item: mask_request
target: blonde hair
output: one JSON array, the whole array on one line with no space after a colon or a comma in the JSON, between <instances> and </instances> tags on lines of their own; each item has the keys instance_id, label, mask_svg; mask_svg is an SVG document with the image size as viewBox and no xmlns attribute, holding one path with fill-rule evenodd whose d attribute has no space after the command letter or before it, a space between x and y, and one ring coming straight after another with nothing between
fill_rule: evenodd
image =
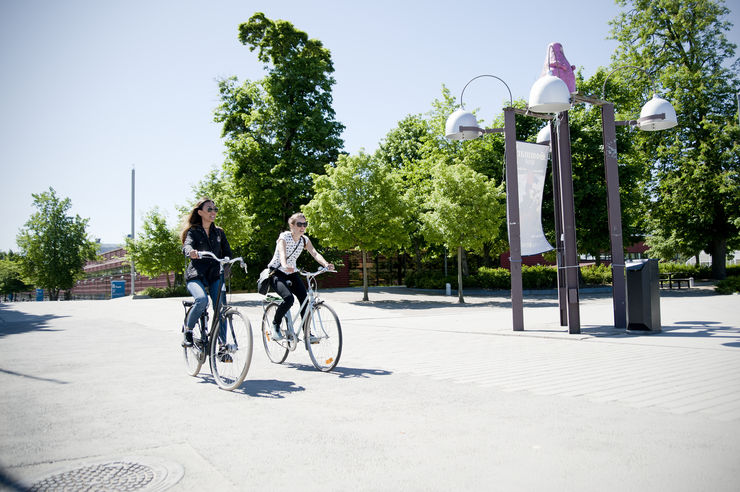
<instances>
[{"instance_id":1,"label":"blonde hair","mask_svg":"<svg viewBox=\"0 0 740 492\"><path fill-rule=\"evenodd\" d=\"M202 197L196 204L189 214L185 215L182 222L181 226L181 230L180 234L181 242L184 243L188 232L192 226L197 225L202 225L202 217L198 214L198 210L202 210L203 205L208 202L213 202L213 200L208 197Z\"/></svg>"},{"instance_id":2,"label":"blonde hair","mask_svg":"<svg viewBox=\"0 0 740 492\"><path fill-rule=\"evenodd\" d=\"M305 216L302 212L296 212L298 213L294 213L288 220L288 224L292 225L296 223L299 217L301 217L305 220L307 220Z\"/></svg>"}]
</instances>

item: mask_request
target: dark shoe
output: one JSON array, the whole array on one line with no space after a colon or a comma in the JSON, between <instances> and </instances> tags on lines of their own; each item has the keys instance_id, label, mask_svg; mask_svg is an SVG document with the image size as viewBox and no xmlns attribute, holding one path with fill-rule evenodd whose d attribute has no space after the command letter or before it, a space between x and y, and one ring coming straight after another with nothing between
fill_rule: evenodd
<instances>
[{"instance_id":1,"label":"dark shoe","mask_svg":"<svg viewBox=\"0 0 740 492\"><path fill-rule=\"evenodd\" d=\"M220 361L224 363L231 363L233 362L233 358L231 356L227 351L227 347L222 345L219 349L218 356Z\"/></svg>"},{"instance_id":2,"label":"dark shoe","mask_svg":"<svg viewBox=\"0 0 740 492\"><path fill-rule=\"evenodd\" d=\"M192 347L193 345L193 335L192 330L186 330L184 333L184 338L182 343L182 347Z\"/></svg>"}]
</instances>

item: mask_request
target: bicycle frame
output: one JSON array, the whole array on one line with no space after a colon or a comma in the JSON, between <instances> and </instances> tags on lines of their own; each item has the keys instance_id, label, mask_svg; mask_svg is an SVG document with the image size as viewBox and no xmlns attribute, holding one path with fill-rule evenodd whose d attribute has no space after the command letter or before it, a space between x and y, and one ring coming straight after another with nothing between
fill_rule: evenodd
<instances>
[{"instance_id":1,"label":"bicycle frame","mask_svg":"<svg viewBox=\"0 0 740 492\"><path fill-rule=\"evenodd\" d=\"M211 325L207 334L208 338L208 342L205 347L206 351L215 338L213 334L217 333L220 337L220 326L222 322L225 322L226 314L229 306L227 296L226 281L224 277L224 265L229 264L231 265L237 262L241 262L246 274L247 270L246 265L241 257L230 259L228 257L221 260L212 253L204 251L205 252L198 252L199 257L209 257L219 262L219 280L220 284L218 290L219 293L213 305L214 316L211 322ZM226 328L228 327L224 326L224 338ZM223 295L224 302L220 303ZM218 326L219 332L216 331ZM207 309L203 313L207 313Z\"/></svg>"},{"instance_id":2,"label":"bicycle frame","mask_svg":"<svg viewBox=\"0 0 740 492\"><path fill-rule=\"evenodd\" d=\"M297 347L297 342L301 341L300 332L305 332L307 321L312 318L314 307L322 302L318 297L314 288L316 276L329 270L323 267L315 272L306 272L302 270L298 272L307 278L307 296L298 308L298 315L301 316L301 321L299 333L295 331L292 313L288 310L285 315L288 329L290 335L286 340L288 344L288 349L292 351ZM270 300L265 305L265 307L271 302L283 302L282 298L278 297L270 297L269 292L266 298ZM299 314L303 311L303 315Z\"/></svg>"}]
</instances>

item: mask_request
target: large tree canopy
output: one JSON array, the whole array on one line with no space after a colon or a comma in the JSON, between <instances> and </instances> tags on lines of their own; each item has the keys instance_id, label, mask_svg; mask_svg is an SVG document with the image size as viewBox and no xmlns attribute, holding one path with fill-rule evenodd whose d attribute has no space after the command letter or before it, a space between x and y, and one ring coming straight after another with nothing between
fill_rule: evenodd
<instances>
[{"instance_id":1,"label":"large tree canopy","mask_svg":"<svg viewBox=\"0 0 740 492\"><path fill-rule=\"evenodd\" d=\"M334 119L331 90L335 80L331 75L334 70L329 50L287 21L273 21L258 13L239 26L239 40L257 54L259 60L265 64L266 77L258 82L247 81L240 86L234 77L220 82L221 104L216 112L215 121L222 123L227 151L226 169L236 184L235 190L242 195L244 210L250 211L252 248L271 253L275 238L291 214L310 201L312 194L311 174L323 174L326 165L335 162L343 145L340 135L344 127Z\"/></svg>"},{"instance_id":2,"label":"large tree canopy","mask_svg":"<svg viewBox=\"0 0 740 492\"><path fill-rule=\"evenodd\" d=\"M341 156L335 167L327 167L326 175L315 175L315 196L303 210L311 225L311 231L325 240L325 244L345 250L358 248L363 254L363 300L368 300L366 257L368 250L392 251L408 243L408 233L405 227L406 206L402 199L401 188L397 177L388 166L381 164L368 154L361 153L357 156Z\"/></svg>"},{"instance_id":3,"label":"large tree canopy","mask_svg":"<svg viewBox=\"0 0 740 492\"><path fill-rule=\"evenodd\" d=\"M57 299L60 290L70 290L81 276L86 261L94 258L96 253L96 244L87 238L86 228L89 219L83 219L77 215L73 217L67 214L72 205L69 198L60 198L52 187L46 192L32 195L34 199L34 205L37 210L26 223L17 236L17 243L20 247L25 275L37 286L49 290L51 300Z\"/></svg>"},{"instance_id":4,"label":"large tree canopy","mask_svg":"<svg viewBox=\"0 0 740 492\"><path fill-rule=\"evenodd\" d=\"M740 247L740 235L737 224L740 213L740 151L736 107L736 94L740 86L735 55L735 46L724 37L731 25L726 19L729 12L722 1L702 0L617 0L618 4L627 8L612 23L612 36L620 43L614 57L615 65L635 65L649 72L663 94L676 108L679 126L669 131L635 135L641 154L651 157L653 204L651 214L655 235L673 242L678 250L698 252L703 249L711 254L713 277L724 278L727 248Z\"/></svg>"}]
</instances>

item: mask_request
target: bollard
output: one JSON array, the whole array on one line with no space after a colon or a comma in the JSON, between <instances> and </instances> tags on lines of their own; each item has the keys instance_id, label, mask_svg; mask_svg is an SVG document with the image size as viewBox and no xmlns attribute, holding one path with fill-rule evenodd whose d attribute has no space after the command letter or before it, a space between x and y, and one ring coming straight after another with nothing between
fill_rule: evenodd
<instances>
[{"instance_id":1,"label":"bollard","mask_svg":"<svg viewBox=\"0 0 740 492\"><path fill-rule=\"evenodd\" d=\"M451 285L450 283L446 283L446 295L449 296L451 295Z\"/></svg>"},{"instance_id":2,"label":"bollard","mask_svg":"<svg viewBox=\"0 0 740 492\"><path fill-rule=\"evenodd\" d=\"M691 277L689 279L689 286L690 288L694 288L694 279L695 278Z\"/></svg>"}]
</instances>

